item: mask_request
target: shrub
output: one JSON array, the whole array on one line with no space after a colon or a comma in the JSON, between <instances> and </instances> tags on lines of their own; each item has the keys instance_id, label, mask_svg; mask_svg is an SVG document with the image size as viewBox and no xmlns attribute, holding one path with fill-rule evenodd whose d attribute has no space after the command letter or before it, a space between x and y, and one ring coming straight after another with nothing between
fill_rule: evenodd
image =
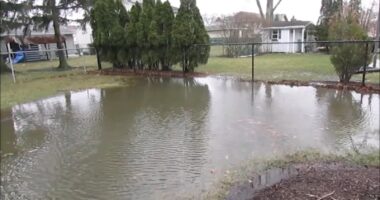
<instances>
[{"instance_id":1,"label":"shrub","mask_svg":"<svg viewBox=\"0 0 380 200\"><path fill-rule=\"evenodd\" d=\"M366 43L352 43L348 44L344 44L333 45L331 48L331 61L339 78L341 83L348 83L353 75L363 66L366 64L366 60L369 60L370 56L370 52L366 52ZM345 18L341 18L331 23L329 31L329 39L333 41L338 40L367 40L368 38L366 33L360 25L350 16Z\"/></svg>"}]
</instances>

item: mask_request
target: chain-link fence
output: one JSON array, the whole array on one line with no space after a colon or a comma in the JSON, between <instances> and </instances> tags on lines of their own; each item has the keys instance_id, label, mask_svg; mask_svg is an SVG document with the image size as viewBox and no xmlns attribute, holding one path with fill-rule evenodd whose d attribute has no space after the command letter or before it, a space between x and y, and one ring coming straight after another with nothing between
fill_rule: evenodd
<instances>
[{"instance_id":1,"label":"chain-link fence","mask_svg":"<svg viewBox=\"0 0 380 200\"><path fill-rule=\"evenodd\" d=\"M77 48L75 49L64 49L60 50L56 49L52 50L21 51L13 52L1 52L2 59L6 64L8 68L12 71L12 78L15 83L18 75L21 75L34 72L34 74L38 73L42 77L50 72L55 71L59 65L59 57L58 55L59 51L62 51L64 55L71 70L66 73L76 73L81 72L86 73L87 71L99 69L100 65L104 68L111 67L111 63L103 62L98 63L98 59L95 48Z\"/></svg>"},{"instance_id":2,"label":"chain-link fence","mask_svg":"<svg viewBox=\"0 0 380 200\"><path fill-rule=\"evenodd\" d=\"M342 63L353 65L357 73L350 79L353 81L379 84L380 80L380 56L379 51L374 49L375 41L330 41L328 42L287 42L259 43L225 44L196 45L195 48L210 48L210 57L207 64L199 66L196 70L199 72L222 75L229 75L246 79L270 81L295 80L296 81L338 81L339 77L336 72L332 60L333 52L339 52L347 57L337 58ZM32 72L38 72L36 77L42 77L47 75L59 65L58 50L50 50L7 52L1 52L2 58L7 61L8 68L14 68L13 78L16 82L18 75L26 74ZM78 48L76 49L63 49L66 58L68 63L73 69L65 73L81 72L85 73L91 70L97 70L100 64L103 69L112 67L112 63L98 61L96 52L94 48ZM357 63L344 63L350 60L354 60Z\"/></svg>"},{"instance_id":3,"label":"chain-link fence","mask_svg":"<svg viewBox=\"0 0 380 200\"><path fill-rule=\"evenodd\" d=\"M378 50L375 50L375 41L323 41L321 42L279 42L257 43L233 44L225 44L197 45L196 48L206 48L210 47L210 57L207 64L198 67L198 71L214 74L229 75L237 76L246 79L272 81L292 80L301 81L339 81L339 77L333 65L347 65L352 66L355 72L351 79L352 81L361 82L364 80L369 83L374 83L379 84L380 80L380 55Z\"/></svg>"}]
</instances>

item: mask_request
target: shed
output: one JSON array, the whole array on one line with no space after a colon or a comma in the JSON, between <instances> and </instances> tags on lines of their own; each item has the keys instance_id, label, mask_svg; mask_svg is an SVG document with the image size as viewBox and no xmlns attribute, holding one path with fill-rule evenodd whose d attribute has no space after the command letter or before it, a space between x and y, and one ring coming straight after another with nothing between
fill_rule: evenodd
<instances>
[{"instance_id":1,"label":"shed","mask_svg":"<svg viewBox=\"0 0 380 200\"><path fill-rule=\"evenodd\" d=\"M303 21L293 20L291 21L274 21L271 25L267 26L262 29L262 39L263 43L271 43L268 45L262 45L262 52L285 53L303 53L308 50L308 46L302 42L314 40L314 36L311 33L310 29L314 25L308 21Z\"/></svg>"}]
</instances>

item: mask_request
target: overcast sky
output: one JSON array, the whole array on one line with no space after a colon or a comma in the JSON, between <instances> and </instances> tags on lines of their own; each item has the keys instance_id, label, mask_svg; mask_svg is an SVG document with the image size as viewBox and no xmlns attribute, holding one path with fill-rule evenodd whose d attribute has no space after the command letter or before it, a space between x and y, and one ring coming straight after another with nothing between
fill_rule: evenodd
<instances>
[{"instance_id":1,"label":"overcast sky","mask_svg":"<svg viewBox=\"0 0 380 200\"><path fill-rule=\"evenodd\" d=\"M235 13L241 11L245 11L259 13L259 11L256 4L256 0L197 0L197 4L203 16L204 15L213 15L230 14ZM282 1L278 8L277 7L276 13L282 13L287 15L290 20L294 15L296 19L301 20L311 21L315 23L317 22L319 16L319 12L321 5L321 0L282 0ZM369 8L374 0L362 0L362 5ZM173 7L174 6L179 7L180 0L169 0ZM266 6L266 0L260 0L263 8L264 10ZM278 0L274 0L275 4ZM376 3L380 0L375 0Z\"/></svg>"}]
</instances>

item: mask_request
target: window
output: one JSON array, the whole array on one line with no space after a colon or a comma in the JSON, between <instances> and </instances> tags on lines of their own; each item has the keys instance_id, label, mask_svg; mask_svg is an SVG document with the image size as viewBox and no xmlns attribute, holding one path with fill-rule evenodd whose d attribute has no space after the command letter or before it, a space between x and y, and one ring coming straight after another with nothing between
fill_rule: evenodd
<instances>
[{"instance_id":1,"label":"window","mask_svg":"<svg viewBox=\"0 0 380 200\"><path fill-rule=\"evenodd\" d=\"M273 41L277 41L281 39L281 30L277 29L279 30L272 30L271 39Z\"/></svg>"}]
</instances>

